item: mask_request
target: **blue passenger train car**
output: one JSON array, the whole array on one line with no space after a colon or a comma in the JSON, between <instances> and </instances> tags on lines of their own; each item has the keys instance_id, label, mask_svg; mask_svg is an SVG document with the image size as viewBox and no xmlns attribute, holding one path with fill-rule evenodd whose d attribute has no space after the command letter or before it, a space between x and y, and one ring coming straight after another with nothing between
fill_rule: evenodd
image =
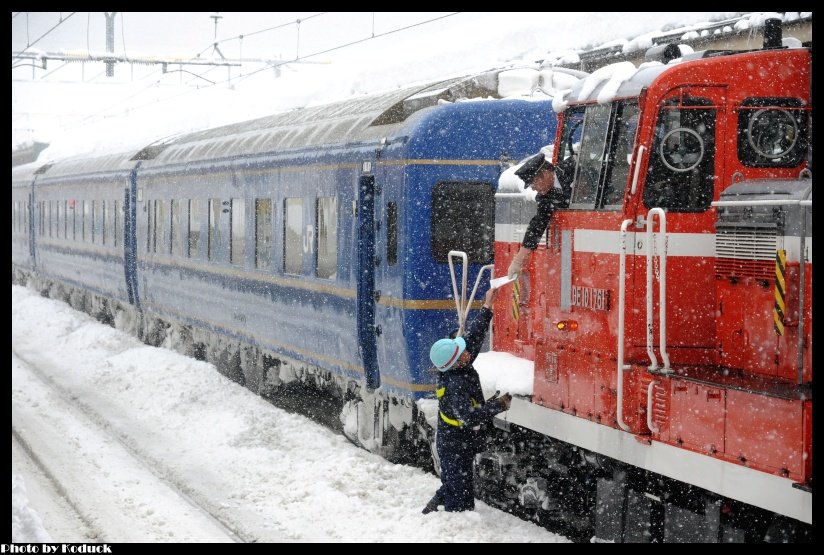
<instances>
[{"instance_id":1,"label":"blue passenger train car","mask_svg":"<svg viewBox=\"0 0 824 555\"><path fill-rule=\"evenodd\" d=\"M347 437L370 449L393 457L432 439L416 401L433 393L435 376L429 370L428 352L431 343L457 326L447 254L453 249L468 253L470 284L482 266L492 262L494 250L494 194L502 171L554 139L555 119L550 100L502 99L497 94L497 72L308 108L181 136L122 153L13 169L13 280L28 282L154 344L164 344L216 364L219 370L255 391L268 395L297 380L332 393L339 401L340 419Z\"/></svg>"}]
</instances>

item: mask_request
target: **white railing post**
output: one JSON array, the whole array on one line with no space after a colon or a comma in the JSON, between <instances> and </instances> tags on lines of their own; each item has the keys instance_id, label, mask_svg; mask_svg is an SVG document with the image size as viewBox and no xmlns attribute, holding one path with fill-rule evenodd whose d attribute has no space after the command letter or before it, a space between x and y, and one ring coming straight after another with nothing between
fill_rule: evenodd
<instances>
[{"instance_id":1,"label":"white railing post","mask_svg":"<svg viewBox=\"0 0 824 555\"><path fill-rule=\"evenodd\" d=\"M670 372L670 363L666 348L666 271L667 251L666 214L662 208L655 207L649 210L646 225L647 286L646 290L647 320L647 351L651 361L650 370L656 370L658 365L653 348L653 294L652 290L653 248L654 241L653 230L655 215L659 217L659 227L658 236L662 238L662 251L658 254L659 264L659 345L663 366L662 371L666 373Z\"/></svg>"},{"instance_id":2,"label":"white railing post","mask_svg":"<svg viewBox=\"0 0 824 555\"><path fill-rule=\"evenodd\" d=\"M625 327L626 279L626 256L627 248L626 239L628 226L632 224L632 220L628 219L623 221L620 230L620 237L621 245L619 258L618 315L617 346L617 399L616 416L619 426L626 431L630 430L629 426L623 421L623 374L629 367L624 364Z\"/></svg>"},{"instance_id":3,"label":"white railing post","mask_svg":"<svg viewBox=\"0 0 824 555\"><path fill-rule=\"evenodd\" d=\"M455 299L459 326L458 337L462 336L470 308L478 289L483 272L489 269L491 281L493 276L494 264L489 264L481 267L476 278L470 297L467 300L466 295L468 276L468 258L465 252L461 251L449 251L448 258L453 289L453 295ZM458 289L453 260L453 256L462 258L462 277L460 291Z\"/></svg>"},{"instance_id":4,"label":"white railing post","mask_svg":"<svg viewBox=\"0 0 824 555\"><path fill-rule=\"evenodd\" d=\"M458 336L462 336L463 333L465 320L464 307L466 303L465 299L468 269L468 259L466 253L459 251L449 251L448 256L448 260L453 288L453 295L455 300L459 326ZM462 258L462 278L460 292L457 285L453 260L453 256Z\"/></svg>"},{"instance_id":5,"label":"white railing post","mask_svg":"<svg viewBox=\"0 0 824 555\"><path fill-rule=\"evenodd\" d=\"M653 421L652 417L652 413L654 398L654 387L660 383L660 380L654 380L650 382L648 388L647 411L647 423L648 427L651 431L655 433L659 433L660 429Z\"/></svg>"}]
</instances>

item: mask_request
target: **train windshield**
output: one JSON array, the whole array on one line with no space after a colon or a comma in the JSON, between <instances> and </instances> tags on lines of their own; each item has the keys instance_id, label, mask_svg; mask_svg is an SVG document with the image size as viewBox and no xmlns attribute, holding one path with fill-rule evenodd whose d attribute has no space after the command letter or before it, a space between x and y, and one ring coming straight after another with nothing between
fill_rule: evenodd
<instances>
[{"instance_id":1,"label":"train windshield","mask_svg":"<svg viewBox=\"0 0 824 555\"><path fill-rule=\"evenodd\" d=\"M795 167L803 161L807 145L807 115L802 107L803 103L801 99L793 98L749 98L744 101L738 115L738 158L747 167Z\"/></svg>"},{"instance_id":2,"label":"train windshield","mask_svg":"<svg viewBox=\"0 0 824 555\"><path fill-rule=\"evenodd\" d=\"M715 145L716 109L708 98L686 97L666 101L659 112L644 195L644 203L648 208L659 207L676 212L697 212L707 210L712 202L715 161Z\"/></svg>"}]
</instances>

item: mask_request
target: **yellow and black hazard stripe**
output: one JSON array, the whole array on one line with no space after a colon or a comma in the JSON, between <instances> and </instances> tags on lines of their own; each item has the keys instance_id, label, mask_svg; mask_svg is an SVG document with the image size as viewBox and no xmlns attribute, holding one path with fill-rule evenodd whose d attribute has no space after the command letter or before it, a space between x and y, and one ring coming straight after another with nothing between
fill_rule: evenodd
<instances>
[{"instance_id":1,"label":"yellow and black hazard stripe","mask_svg":"<svg viewBox=\"0 0 824 555\"><path fill-rule=\"evenodd\" d=\"M512 305L512 316L515 321L519 320L520 286L520 277L513 282Z\"/></svg>"},{"instance_id":2,"label":"yellow and black hazard stripe","mask_svg":"<svg viewBox=\"0 0 824 555\"><path fill-rule=\"evenodd\" d=\"M786 258L786 251L781 249L776 252L775 285L775 298L773 318L775 331L778 336L783 336L785 332L784 327L785 303L786 283L785 285L786 267L787 263Z\"/></svg>"}]
</instances>

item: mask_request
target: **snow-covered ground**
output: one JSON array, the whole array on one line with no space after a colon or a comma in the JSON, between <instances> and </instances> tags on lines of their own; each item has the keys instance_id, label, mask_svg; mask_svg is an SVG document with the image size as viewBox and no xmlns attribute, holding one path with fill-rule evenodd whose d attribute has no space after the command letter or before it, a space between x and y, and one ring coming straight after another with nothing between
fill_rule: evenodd
<instances>
[{"instance_id":1,"label":"snow-covered ground","mask_svg":"<svg viewBox=\"0 0 824 555\"><path fill-rule=\"evenodd\" d=\"M421 509L439 485L439 478L416 468L394 464L355 446L342 436L301 416L285 412L219 374L213 366L165 349L146 346L136 339L27 288L12 285L12 542L499 542L568 542L565 538L477 501L475 512L421 514ZM482 364L492 369L485 384L486 389L524 390L529 369L496 355Z\"/></svg>"}]
</instances>

